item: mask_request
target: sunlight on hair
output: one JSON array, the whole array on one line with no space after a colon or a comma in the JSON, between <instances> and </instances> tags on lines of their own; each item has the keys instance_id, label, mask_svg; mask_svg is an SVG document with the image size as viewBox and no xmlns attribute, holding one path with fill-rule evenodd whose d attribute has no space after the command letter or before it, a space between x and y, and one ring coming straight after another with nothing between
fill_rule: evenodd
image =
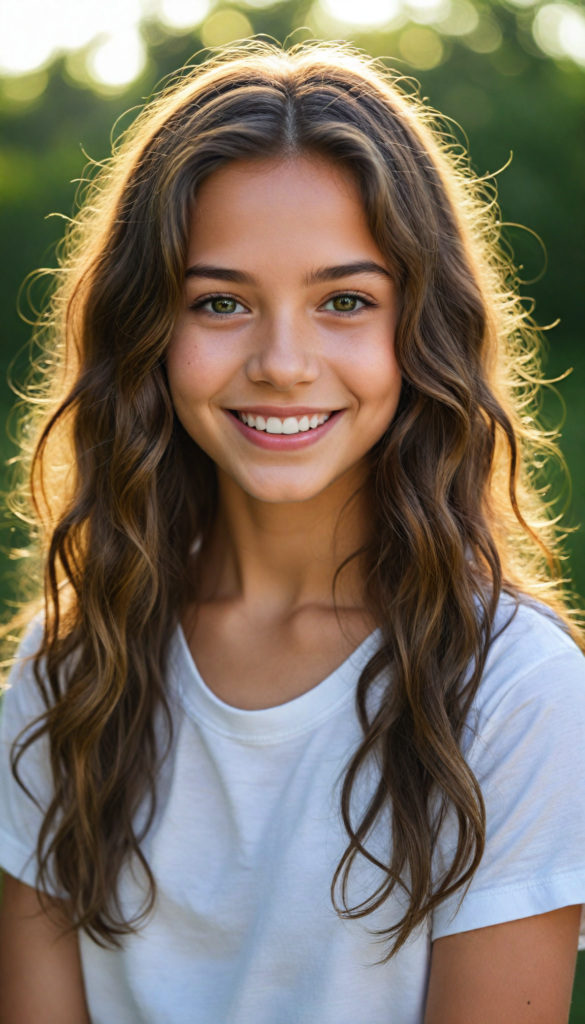
<instances>
[{"instance_id":1,"label":"sunlight on hair","mask_svg":"<svg viewBox=\"0 0 585 1024\"><path fill-rule=\"evenodd\" d=\"M534 38L541 49L550 56L557 58L570 58L580 65L585 66L585 16L582 10L572 4L564 3L554 3L543 6L537 13L533 27Z\"/></svg>"},{"instance_id":2,"label":"sunlight on hair","mask_svg":"<svg viewBox=\"0 0 585 1024\"><path fill-rule=\"evenodd\" d=\"M32 367L17 425L18 473L7 506L31 535L30 604L3 629L14 637L46 597L46 628L36 664L51 665L50 690L59 694L63 670L72 667L58 710L46 726L54 762L72 767L45 821L52 848L37 847L39 889L55 876L76 907L73 923L108 948L141 926L153 908L157 890L151 871L142 903L129 916L114 899L127 862L142 850L132 814L153 791L159 715L166 714L166 660L180 610L193 592L188 557L193 538L211 536L217 496L215 469L202 449L184 445L167 387L165 363L184 280L184 226L195 188L224 161L315 151L347 168L368 190L367 216L387 265L402 267L406 313L401 368L409 385L402 412L373 453L371 519L371 611L387 638L360 696L367 735L354 755L341 800L349 843L332 880L333 907L346 921L367 916L395 891L406 894L403 917L377 933L384 960L406 944L445 896L466 885L481 858L485 839L484 805L455 739L461 735L483 671L499 592L540 600L583 648L580 623L563 569L565 529L561 533L555 501L564 493L550 488L558 433L538 426L541 337L527 305L515 289L518 278L509 246L503 244L493 174L477 179L456 137L393 71L346 46L310 42L288 52L260 40L248 41L174 77L139 116L82 192L82 207L68 225L57 270L37 273L39 287L55 279L36 318ZM434 758L432 785L445 785L462 828L453 859L437 890L428 891L434 857L428 841L438 819L427 820L429 785L420 749ZM381 883L355 907L349 874L389 801L401 811ZM412 68L431 68L444 59L449 45L428 25L410 25L401 32L400 53ZM384 773L369 818L351 818L352 794L380 739L384 740ZM251 29L242 11L224 8L207 18L201 33L205 45L218 45ZM368 720L368 686L376 684L381 669L390 668L387 714ZM104 832L103 808L94 799L106 779L110 792L121 793L118 832ZM96 40L94 72L112 84L124 46L100 53ZM545 2L547 7L573 12L573 5ZM96 651L104 665L96 674ZM401 771L413 782L404 789Z\"/></svg>"}]
</instances>

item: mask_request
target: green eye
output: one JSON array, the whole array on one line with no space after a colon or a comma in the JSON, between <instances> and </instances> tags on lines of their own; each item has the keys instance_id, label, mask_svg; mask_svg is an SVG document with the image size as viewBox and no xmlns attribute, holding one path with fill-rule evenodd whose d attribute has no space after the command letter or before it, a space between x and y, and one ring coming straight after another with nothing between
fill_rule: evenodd
<instances>
[{"instance_id":1,"label":"green eye","mask_svg":"<svg viewBox=\"0 0 585 1024\"><path fill-rule=\"evenodd\" d=\"M365 301L354 295L345 293L335 296L327 301L322 308L326 310L342 313L351 313L366 305Z\"/></svg>"},{"instance_id":2,"label":"green eye","mask_svg":"<svg viewBox=\"0 0 585 1024\"><path fill-rule=\"evenodd\" d=\"M332 301L334 309L339 312L351 312L356 308L358 299L356 297L349 295L341 295L334 298Z\"/></svg>"},{"instance_id":3,"label":"green eye","mask_svg":"<svg viewBox=\"0 0 585 1024\"><path fill-rule=\"evenodd\" d=\"M235 299L227 297L219 297L210 301L210 305L213 312L217 314L232 314L236 311L238 304Z\"/></svg>"}]
</instances>

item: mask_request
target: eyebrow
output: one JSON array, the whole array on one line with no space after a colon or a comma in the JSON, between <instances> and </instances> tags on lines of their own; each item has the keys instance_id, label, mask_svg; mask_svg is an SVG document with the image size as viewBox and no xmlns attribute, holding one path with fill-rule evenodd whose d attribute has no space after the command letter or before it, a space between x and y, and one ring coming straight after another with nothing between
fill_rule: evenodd
<instances>
[{"instance_id":1,"label":"eyebrow","mask_svg":"<svg viewBox=\"0 0 585 1024\"><path fill-rule=\"evenodd\" d=\"M196 264L186 269L185 278L196 277L200 277L228 281L228 282L248 284L255 284L256 280L253 276L243 271L206 264Z\"/></svg>"},{"instance_id":2,"label":"eyebrow","mask_svg":"<svg viewBox=\"0 0 585 1024\"><path fill-rule=\"evenodd\" d=\"M309 284L322 283L327 281L336 280L348 276L359 274L375 274L382 275L389 278L391 276L387 269L373 261L365 260L324 267L307 274L306 283Z\"/></svg>"},{"instance_id":3,"label":"eyebrow","mask_svg":"<svg viewBox=\"0 0 585 1024\"><path fill-rule=\"evenodd\" d=\"M359 274L377 274L387 277L391 276L387 269L373 261L363 260L348 263L323 267L309 273L305 279L305 284L309 285L340 279L344 277ZM253 285L257 283L253 276L244 271L207 264L194 264L186 270L185 278L199 277Z\"/></svg>"}]
</instances>

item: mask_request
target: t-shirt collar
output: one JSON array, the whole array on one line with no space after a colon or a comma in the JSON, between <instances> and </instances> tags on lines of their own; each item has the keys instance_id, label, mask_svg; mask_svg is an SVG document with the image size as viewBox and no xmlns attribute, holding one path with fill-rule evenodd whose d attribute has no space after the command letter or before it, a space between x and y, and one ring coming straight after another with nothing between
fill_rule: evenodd
<instances>
[{"instance_id":1,"label":"t-shirt collar","mask_svg":"<svg viewBox=\"0 0 585 1024\"><path fill-rule=\"evenodd\" d=\"M374 631L343 663L321 682L300 696L283 704L259 710L239 709L220 700L208 687L201 676L193 659L181 626L178 626L171 650L171 672L185 711L202 725L222 735L247 744L256 745L276 743L293 738L316 728L352 700L360 673L380 645L381 635L379 630Z\"/></svg>"}]
</instances>

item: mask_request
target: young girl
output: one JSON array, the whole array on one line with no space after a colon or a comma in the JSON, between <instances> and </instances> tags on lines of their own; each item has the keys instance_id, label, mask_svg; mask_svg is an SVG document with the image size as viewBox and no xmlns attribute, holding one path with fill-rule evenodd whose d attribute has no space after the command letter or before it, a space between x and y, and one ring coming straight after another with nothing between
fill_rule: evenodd
<instances>
[{"instance_id":1,"label":"young girl","mask_svg":"<svg viewBox=\"0 0 585 1024\"><path fill-rule=\"evenodd\" d=\"M288 52L256 43L190 71L147 107L94 187L72 233L40 366L52 388L50 415L39 427L30 480L43 539L45 606L28 631L4 698L0 766L0 863L5 871L1 934L0 1019L6 1024L484 1024L567 1021L585 879L585 673L578 632L546 567L554 537L530 470L537 434L529 416L535 335L513 290L512 269L497 249L498 220L421 105L380 68L339 47L311 45Z\"/></svg>"}]
</instances>

